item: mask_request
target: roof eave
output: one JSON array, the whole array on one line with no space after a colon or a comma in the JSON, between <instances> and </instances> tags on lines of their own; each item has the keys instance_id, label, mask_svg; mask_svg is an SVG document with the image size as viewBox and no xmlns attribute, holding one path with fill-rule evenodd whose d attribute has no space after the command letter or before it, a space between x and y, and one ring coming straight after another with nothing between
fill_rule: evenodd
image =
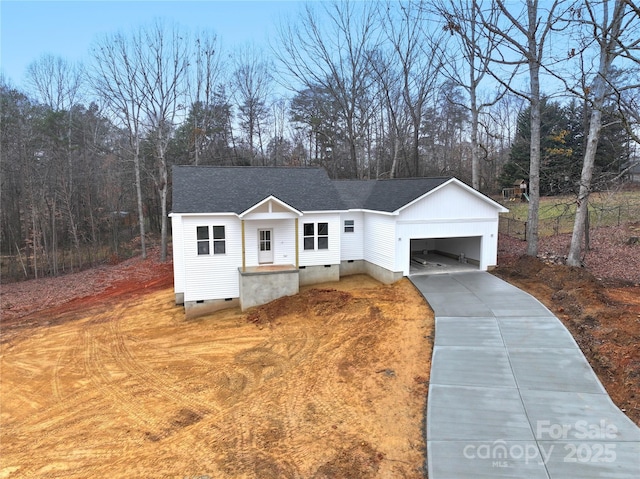
<instances>
[{"instance_id":1,"label":"roof eave","mask_svg":"<svg viewBox=\"0 0 640 479\"><path fill-rule=\"evenodd\" d=\"M209 216L234 216L238 217L238 214L234 212L173 212L168 215L171 217L181 216L184 217Z\"/></svg>"},{"instance_id":2,"label":"roof eave","mask_svg":"<svg viewBox=\"0 0 640 479\"><path fill-rule=\"evenodd\" d=\"M242 212L238 214L241 219L269 201L273 201L278 204L282 207L299 216L303 216L303 213L285 202L279 199L275 195L270 195L254 205Z\"/></svg>"}]
</instances>

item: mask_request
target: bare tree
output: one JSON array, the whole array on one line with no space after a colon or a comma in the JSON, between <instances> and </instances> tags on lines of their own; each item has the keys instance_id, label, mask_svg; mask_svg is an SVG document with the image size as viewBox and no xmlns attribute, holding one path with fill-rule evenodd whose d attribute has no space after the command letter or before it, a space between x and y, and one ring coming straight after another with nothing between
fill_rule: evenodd
<instances>
[{"instance_id":1,"label":"bare tree","mask_svg":"<svg viewBox=\"0 0 640 479\"><path fill-rule=\"evenodd\" d=\"M195 165L199 165L204 141L209 133L207 131L212 119L213 106L216 101L216 93L222 69L222 64L217 37L214 33L204 31L196 36L192 73L189 78L189 91L191 106L198 105L193 110L193 131L194 161Z\"/></svg>"},{"instance_id":2,"label":"bare tree","mask_svg":"<svg viewBox=\"0 0 640 479\"><path fill-rule=\"evenodd\" d=\"M441 15L445 23L443 28L458 40L459 49L448 49L448 61L444 62L444 72L458 86L463 88L468 96L468 103L462 106L468 109L471 115L471 144L472 186L479 190L481 186L481 179L479 136L480 115L482 111L492 106L502 98L506 89L502 88L494 95L486 101L479 100L479 88L482 82L489 74L489 66L494 51L498 46L498 35L490 30L483 30L483 25L480 20L481 6L479 0L465 0L449 1L439 0L435 2L436 12ZM492 8L484 19L491 24L495 24L498 11Z\"/></svg>"},{"instance_id":3,"label":"bare tree","mask_svg":"<svg viewBox=\"0 0 640 479\"><path fill-rule=\"evenodd\" d=\"M269 142L271 146L271 153L270 158L274 166L279 166L290 160L290 158L285 158L285 151L287 144L286 139L287 115L289 111L289 102L284 98L274 102L272 105L272 111L271 116L273 120L272 123L272 138Z\"/></svg>"},{"instance_id":4,"label":"bare tree","mask_svg":"<svg viewBox=\"0 0 640 479\"><path fill-rule=\"evenodd\" d=\"M343 1L321 2L322 18L310 3L306 5L297 22L281 26L279 33L279 45L274 54L289 75L302 84L305 89L314 90L319 87L329 93L333 101L339 106L347 137L349 163L347 167L351 175L361 177L363 173L357 151L357 145L360 134L357 127L358 103L361 97L365 95L372 81L368 60L368 52L376 47L376 40L374 7L372 2Z\"/></svg>"},{"instance_id":5,"label":"bare tree","mask_svg":"<svg viewBox=\"0 0 640 479\"><path fill-rule=\"evenodd\" d=\"M391 3L382 4L381 13L384 33L393 51L393 63L398 65L400 73L402 94L405 108L409 114L412 126L411 137L411 151L412 163L411 174L417 176L421 175L420 160L420 131L422 127L426 108L429 101L437 96L446 39L445 34L430 32L426 25L427 19L426 9L422 7L421 2L407 2L397 1L398 9L393 8Z\"/></svg>"},{"instance_id":6,"label":"bare tree","mask_svg":"<svg viewBox=\"0 0 640 479\"><path fill-rule=\"evenodd\" d=\"M573 266L579 266L581 262L581 254L587 216L590 191L596 152L602 126L602 110L608 93L612 91L611 84L612 80L611 76L613 61L624 51L620 46L622 32L636 25L634 29L637 33L637 24L632 17L625 22L625 10L628 3L624 0L614 0L612 8L608 0L603 0L599 2L585 2L586 15L584 22L591 33L598 47L598 68L594 79L590 97L591 109L589 128L580 181L580 187L577 199L577 207L567 264ZM602 11L596 12L598 4L602 7Z\"/></svg>"},{"instance_id":7,"label":"bare tree","mask_svg":"<svg viewBox=\"0 0 640 479\"><path fill-rule=\"evenodd\" d=\"M78 100L81 89L84 72L82 66L78 64L72 64L60 57L56 57L50 54L46 54L28 65L27 70L27 81L34 90L41 101L55 111L70 111L72 107Z\"/></svg>"},{"instance_id":8,"label":"bare tree","mask_svg":"<svg viewBox=\"0 0 640 479\"><path fill-rule=\"evenodd\" d=\"M92 53L94 65L90 75L92 86L103 102L105 109L110 112L115 124L125 129L128 137L129 149L134 165L141 252L143 258L147 257L146 246L145 220L142 193L140 156L143 131L143 121L145 94L139 83L139 78L143 73L139 70L143 67L137 63L135 57L135 44L133 40L126 37L120 33L105 36L92 47Z\"/></svg>"},{"instance_id":9,"label":"bare tree","mask_svg":"<svg viewBox=\"0 0 640 479\"><path fill-rule=\"evenodd\" d=\"M387 133L389 139L391 154L391 165L388 174L390 178L395 178L398 167L401 145L407 133L402 120L403 105L402 82L402 76L394 67L393 55L378 50L371 53L370 62L372 71L374 72L377 78L377 84L382 102L384 106L380 108L380 123L383 124L383 117L385 111L388 118L389 127ZM376 177L381 176L379 161L376 168ZM380 137L384 136L385 132L383 130Z\"/></svg>"},{"instance_id":10,"label":"bare tree","mask_svg":"<svg viewBox=\"0 0 640 479\"><path fill-rule=\"evenodd\" d=\"M270 72L271 68L268 62L264 60L265 55L254 45L247 45L236 54L233 76L233 85L238 104L241 126L246 135L252 164L255 162L256 152L255 142L257 138L259 151L263 164L265 159L262 135L265 121L268 117L269 107L267 103L271 91L273 79Z\"/></svg>"},{"instance_id":11,"label":"bare tree","mask_svg":"<svg viewBox=\"0 0 640 479\"><path fill-rule=\"evenodd\" d=\"M483 164L486 168L485 173L490 182L495 188L500 170L508 160L511 146L516 134L518 117L524 108L525 100L520 96L507 92L499 101L488 110L483 118L479 147L484 160Z\"/></svg>"},{"instance_id":12,"label":"bare tree","mask_svg":"<svg viewBox=\"0 0 640 479\"><path fill-rule=\"evenodd\" d=\"M67 222L67 229L73 240L79 266L81 262L80 253L79 220L77 212L74 208L74 196L78 193L74 173L72 139L73 117L74 107L81 93L83 74L83 69L81 65L73 65L62 58L47 54L30 64L27 69L27 77L28 81L44 105L52 111L50 124L53 128L60 121L64 122L63 128L64 132L52 132L57 139L64 137L66 141L62 144L58 141L52 141L56 146L55 151L50 151L49 155L55 156L54 165L56 174L50 180L58 179L54 194L50 198L51 233L55 237L51 239L53 270L57 275L57 255L56 251L57 243L56 235L57 200L59 196Z\"/></svg>"},{"instance_id":13,"label":"bare tree","mask_svg":"<svg viewBox=\"0 0 640 479\"><path fill-rule=\"evenodd\" d=\"M504 46L491 56L491 65L499 67L489 69L494 79L514 93L525 97L531 106L531 123L530 159L529 180L529 204L527 222L527 255L536 256L538 252L538 235L540 188L540 119L541 105L540 72L545 69L543 62L547 44L551 32L557 30L565 12L559 12L564 0L553 0L546 10L540 7L538 0L527 0L521 12L514 13L513 8L503 0L493 0L489 11L479 11L483 28L495 36ZM513 76L520 65L526 65L529 76L528 89L518 89L512 82ZM499 69L500 65L512 68L511 73L504 76L504 72Z\"/></svg>"},{"instance_id":14,"label":"bare tree","mask_svg":"<svg viewBox=\"0 0 640 479\"><path fill-rule=\"evenodd\" d=\"M161 214L161 261L165 262L167 254L167 205L169 182L168 177L167 148L173 132L178 114L182 113L186 96L186 88L189 60L186 34L179 31L176 27L168 28L159 21L150 27L141 29L134 39L134 61L138 66L137 83L144 97L142 104L144 116L156 156L156 170L154 180L160 198Z\"/></svg>"}]
</instances>

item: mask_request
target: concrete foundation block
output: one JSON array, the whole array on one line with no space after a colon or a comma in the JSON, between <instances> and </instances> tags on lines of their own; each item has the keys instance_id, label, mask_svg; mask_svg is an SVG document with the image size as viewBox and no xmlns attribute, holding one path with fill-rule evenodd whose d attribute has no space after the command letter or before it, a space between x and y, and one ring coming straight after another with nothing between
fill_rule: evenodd
<instances>
[{"instance_id":1,"label":"concrete foundation block","mask_svg":"<svg viewBox=\"0 0 640 479\"><path fill-rule=\"evenodd\" d=\"M242 312L252 307L262 305L281 297L293 295L299 293L299 272L294 268L289 270L274 272L251 272L239 273L240 287L240 305Z\"/></svg>"},{"instance_id":2,"label":"concrete foundation block","mask_svg":"<svg viewBox=\"0 0 640 479\"><path fill-rule=\"evenodd\" d=\"M364 260L352 260L350 261L341 261L340 266L340 277L358 274L367 274L365 262Z\"/></svg>"},{"instance_id":3,"label":"concrete foundation block","mask_svg":"<svg viewBox=\"0 0 640 479\"><path fill-rule=\"evenodd\" d=\"M377 280L385 284L391 284L403 278L403 272L394 272L369 262L365 260L365 272L372 277Z\"/></svg>"},{"instance_id":4,"label":"concrete foundation block","mask_svg":"<svg viewBox=\"0 0 640 479\"><path fill-rule=\"evenodd\" d=\"M184 302L185 312L185 318L191 319L213 313L221 310L235 308L240 306L239 298L231 298L227 299L221 299L207 300L200 302L192 301Z\"/></svg>"},{"instance_id":5,"label":"concrete foundation block","mask_svg":"<svg viewBox=\"0 0 640 479\"><path fill-rule=\"evenodd\" d=\"M178 305L183 305L184 303L184 293L177 293L176 291L175 296L175 304Z\"/></svg>"},{"instance_id":6,"label":"concrete foundation block","mask_svg":"<svg viewBox=\"0 0 640 479\"><path fill-rule=\"evenodd\" d=\"M299 278L301 286L328 282L339 281L340 275L340 265L335 264L333 265L309 266L299 269Z\"/></svg>"}]
</instances>

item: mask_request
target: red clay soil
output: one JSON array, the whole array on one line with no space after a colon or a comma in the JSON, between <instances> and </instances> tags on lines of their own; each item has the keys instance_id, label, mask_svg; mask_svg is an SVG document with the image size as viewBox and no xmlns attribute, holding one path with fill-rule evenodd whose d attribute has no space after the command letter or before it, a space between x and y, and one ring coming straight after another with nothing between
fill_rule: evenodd
<instances>
[{"instance_id":1,"label":"red clay soil","mask_svg":"<svg viewBox=\"0 0 640 479\"><path fill-rule=\"evenodd\" d=\"M47 282L47 294L38 294L44 280L19 285L21 293L15 297L3 291L3 308L15 314L4 322L0 355L0 399L0 478L53 478L210 477L236 479L325 478L375 479L424 477L425 448L423 430L434 325L433 313L407 279L385 286L365 275L353 276L315 288L303 287L300 294L264 305L247 314L233 308L192 320L175 304L171 281L171 264L162 265L154 258L103 269L91 277L100 290L89 298L75 276ZM68 284L77 283L81 297L72 301ZM42 306L59 291L55 307ZM24 304L29 290L32 304Z\"/></svg>"},{"instance_id":2,"label":"red clay soil","mask_svg":"<svg viewBox=\"0 0 640 479\"><path fill-rule=\"evenodd\" d=\"M171 261L160 262L159 249L151 249L145 261L139 256L115 265L106 265L89 270L57 277L5 284L0 289L0 303L1 307L0 322L0 344L8 341L21 331L40 326L50 326L74 318L68 313L81 312L87 308L111 300L122 299L171 287L173 283L173 266ZM45 310L48 314L44 315L33 314Z\"/></svg>"},{"instance_id":3,"label":"red clay soil","mask_svg":"<svg viewBox=\"0 0 640 479\"><path fill-rule=\"evenodd\" d=\"M518 258L502 256L499 260L499 266L493 273L528 292L540 300L562 321L572 334L614 402L636 423L640 425L640 318L640 284L613 279L610 272L571 267L560 264L551 264L529 256L522 256ZM626 264L634 264L640 254L640 246L634 249L628 248L627 252L634 255ZM626 258L618 258L619 263L624 264Z\"/></svg>"}]
</instances>

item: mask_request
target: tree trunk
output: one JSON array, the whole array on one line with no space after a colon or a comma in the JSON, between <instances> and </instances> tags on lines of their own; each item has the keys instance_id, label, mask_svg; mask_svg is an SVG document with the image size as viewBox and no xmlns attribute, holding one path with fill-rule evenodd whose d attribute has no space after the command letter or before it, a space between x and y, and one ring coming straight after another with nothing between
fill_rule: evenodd
<instances>
[{"instance_id":1,"label":"tree trunk","mask_svg":"<svg viewBox=\"0 0 640 479\"><path fill-rule=\"evenodd\" d=\"M37 255L37 242L36 219L36 212L35 205L32 209L32 237L33 259L33 266L34 276L36 280L38 278Z\"/></svg>"},{"instance_id":2,"label":"tree trunk","mask_svg":"<svg viewBox=\"0 0 640 479\"><path fill-rule=\"evenodd\" d=\"M568 257L567 264L571 266L581 266L581 259L582 245L586 219L588 214L588 208L595 157L597 147L601 128L601 104L597 106L595 104L591 115L590 126L580 182L580 187L578 196L576 213ZM604 81L598 81L603 85L598 85L604 92Z\"/></svg>"},{"instance_id":3,"label":"tree trunk","mask_svg":"<svg viewBox=\"0 0 640 479\"><path fill-rule=\"evenodd\" d=\"M540 171L540 126L541 121L540 110L539 64L535 61L530 61L529 63L531 90L531 109L530 120L531 128L530 151L529 192L530 201L529 204L527 222L527 255L536 257L538 253L538 237L539 209L540 195L539 191Z\"/></svg>"},{"instance_id":4,"label":"tree trunk","mask_svg":"<svg viewBox=\"0 0 640 479\"><path fill-rule=\"evenodd\" d=\"M413 142L413 152L414 172L414 176L420 176L419 171L419 135L420 121L414 117Z\"/></svg>"},{"instance_id":5,"label":"tree trunk","mask_svg":"<svg viewBox=\"0 0 640 479\"><path fill-rule=\"evenodd\" d=\"M471 152L472 174L472 187L477 190L480 190L480 166L478 150L478 114L475 97L475 87L472 90L471 113L472 113L471 136Z\"/></svg>"},{"instance_id":6,"label":"tree trunk","mask_svg":"<svg viewBox=\"0 0 640 479\"><path fill-rule=\"evenodd\" d=\"M356 139L355 141L356 135L353 114L351 110L347 116L347 129L348 133L349 153L350 160L353 171L353 177L357 179L361 179L361 174L357 158Z\"/></svg>"},{"instance_id":7,"label":"tree trunk","mask_svg":"<svg viewBox=\"0 0 640 479\"><path fill-rule=\"evenodd\" d=\"M168 187L168 171L164 146L162 143L159 149L160 163L159 167L160 179L161 220L161 255L160 260L164 263L167 258L167 244L168 240L167 221L167 209Z\"/></svg>"},{"instance_id":8,"label":"tree trunk","mask_svg":"<svg viewBox=\"0 0 640 479\"><path fill-rule=\"evenodd\" d=\"M616 56L614 50L618 47L617 43L620 36L623 17L626 4L624 0L616 0L610 27L605 20L609 17L605 14L601 32L608 34L605 38L600 39L600 55L598 73L594 82L594 98L589 125L589 130L581 175L576 214L570 247L567 262L569 266L579 266L581 262L581 251L583 238L588 212L588 205L595 159L602 123L602 109L606 95L607 83L612 63Z\"/></svg>"},{"instance_id":9,"label":"tree trunk","mask_svg":"<svg viewBox=\"0 0 640 479\"><path fill-rule=\"evenodd\" d=\"M400 143L399 137L397 131L393 142L393 153L391 169L390 174L390 178L392 179L396 177L397 162Z\"/></svg>"},{"instance_id":10,"label":"tree trunk","mask_svg":"<svg viewBox=\"0 0 640 479\"><path fill-rule=\"evenodd\" d=\"M142 259L146 259L147 255L146 248L144 207L143 206L142 191L140 169L140 165L139 144L134 146L134 158L135 180L138 211L139 226L141 250Z\"/></svg>"}]
</instances>

